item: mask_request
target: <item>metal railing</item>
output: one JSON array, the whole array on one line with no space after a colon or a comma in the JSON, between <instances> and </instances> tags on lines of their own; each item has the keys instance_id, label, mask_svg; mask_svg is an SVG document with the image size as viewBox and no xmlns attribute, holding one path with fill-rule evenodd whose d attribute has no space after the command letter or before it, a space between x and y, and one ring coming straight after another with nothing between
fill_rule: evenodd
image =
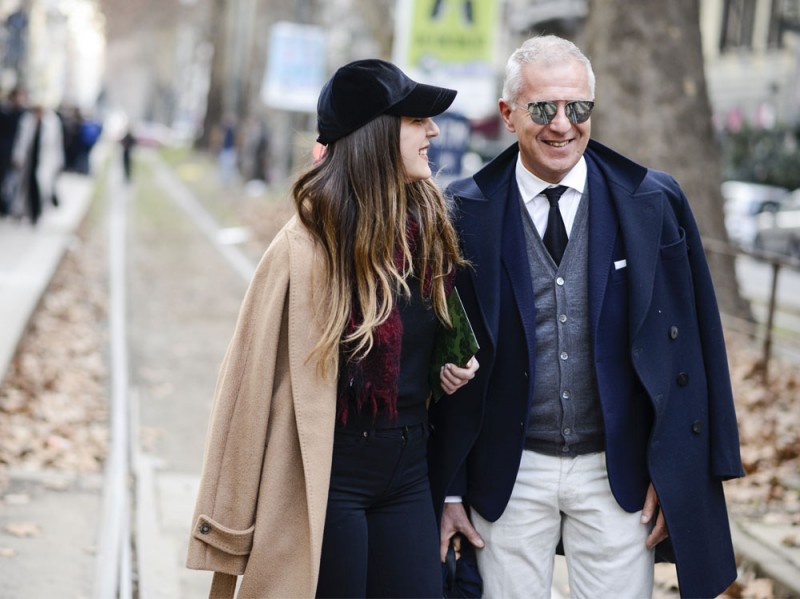
<instances>
[{"instance_id":1,"label":"metal railing","mask_svg":"<svg viewBox=\"0 0 800 599\"><path fill-rule=\"evenodd\" d=\"M789 269L800 273L800 259L787 255L749 248L719 240L703 238L703 242L706 252L731 256L735 258L746 257L769 266L771 270L770 277L769 291L767 297L767 309L766 318L763 326L764 330L762 344L763 378L766 383L768 379L769 365L773 352L775 333L775 316L779 308L777 300L778 282L782 269ZM749 334L756 336L755 327L751 326ZM730 319L736 319L729 315L725 315ZM757 325L754 321L751 325ZM800 330L798 334L800 340Z\"/></svg>"}]
</instances>

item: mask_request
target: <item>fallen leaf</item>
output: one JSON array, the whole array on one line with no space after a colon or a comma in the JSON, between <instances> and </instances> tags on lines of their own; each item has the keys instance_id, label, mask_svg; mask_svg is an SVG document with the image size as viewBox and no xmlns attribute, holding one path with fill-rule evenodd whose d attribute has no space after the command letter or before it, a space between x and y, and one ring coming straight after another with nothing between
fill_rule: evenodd
<instances>
[{"instance_id":1,"label":"fallen leaf","mask_svg":"<svg viewBox=\"0 0 800 599\"><path fill-rule=\"evenodd\" d=\"M41 535L41 529L38 524L27 522L19 522L17 523L11 523L5 526L5 531L14 536L19 537L37 537Z\"/></svg>"}]
</instances>

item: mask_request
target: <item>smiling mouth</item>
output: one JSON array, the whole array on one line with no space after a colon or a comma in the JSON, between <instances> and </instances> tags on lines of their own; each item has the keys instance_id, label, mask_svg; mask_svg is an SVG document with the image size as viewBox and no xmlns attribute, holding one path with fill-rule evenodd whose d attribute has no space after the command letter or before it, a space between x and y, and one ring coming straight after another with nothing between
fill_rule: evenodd
<instances>
[{"instance_id":1,"label":"smiling mouth","mask_svg":"<svg viewBox=\"0 0 800 599\"><path fill-rule=\"evenodd\" d=\"M566 147L570 142L571 144L571 140L566 140L562 141L544 141L544 143L552 147L557 148L561 148Z\"/></svg>"},{"instance_id":2,"label":"smiling mouth","mask_svg":"<svg viewBox=\"0 0 800 599\"><path fill-rule=\"evenodd\" d=\"M427 157L428 151L428 147L424 148L419 151L419 155L422 156Z\"/></svg>"}]
</instances>

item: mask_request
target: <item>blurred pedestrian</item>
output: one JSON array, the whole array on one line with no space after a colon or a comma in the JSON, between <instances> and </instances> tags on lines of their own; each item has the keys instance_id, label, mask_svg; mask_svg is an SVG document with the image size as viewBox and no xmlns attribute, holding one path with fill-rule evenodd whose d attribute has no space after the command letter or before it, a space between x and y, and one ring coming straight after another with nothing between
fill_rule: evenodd
<instances>
[{"instance_id":1,"label":"blurred pedestrian","mask_svg":"<svg viewBox=\"0 0 800 599\"><path fill-rule=\"evenodd\" d=\"M478 561L487 597L550 597L554 556L560 539L566 556L571 594L577 597L651 597L656 553L676 562L681 596L710 597L721 594L737 575L722 481L743 475L736 418L720 317L700 236L686 196L672 176L634 163L590 138L595 84L590 62L573 43L552 35L528 39L508 60L499 114L517 141L472 177L454 183L447 189L458 209L456 220L465 256L476 266L457 281L481 348L477 355L484 366L470 386L431 407L431 478L437 510L441 510L442 555L456 532L479 546ZM461 499L470 506L470 521Z\"/></svg>"},{"instance_id":2,"label":"blurred pedestrian","mask_svg":"<svg viewBox=\"0 0 800 599\"><path fill-rule=\"evenodd\" d=\"M269 167L270 137L268 125L262 118L252 117L247 122L243 137L241 162L241 171L246 181L259 181L268 184L269 178Z\"/></svg>"},{"instance_id":3,"label":"blurred pedestrian","mask_svg":"<svg viewBox=\"0 0 800 599\"><path fill-rule=\"evenodd\" d=\"M0 105L0 217L8 214L15 196L18 178L13 168L12 155L14 144L20 119L26 108L26 95L23 89L18 87L13 89L8 96Z\"/></svg>"},{"instance_id":4,"label":"blurred pedestrian","mask_svg":"<svg viewBox=\"0 0 800 599\"><path fill-rule=\"evenodd\" d=\"M81 145L76 162L76 172L89 175L91 171L91 164L90 159L92 150L100 139L103 131L103 126L101 122L91 115L83 116L80 128L80 139Z\"/></svg>"},{"instance_id":5,"label":"blurred pedestrian","mask_svg":"<svg viewBox=\"0 0 800 599\"><path fill-rule=\"evenodd\" d=\"M59 202L56 193L56 181L64 163L64 148L61 122L54 110L45 108L42 104L36 104L32 109L24 113L21 117L13 150L12 159L14 166L19 172L19 179L14 211L16 215L29 217L32 223L36 224L45 206L49 205L58 206Z\"/></svg>"},{"instance_id":6,"label":"blurred pedestrian","mask_svg":"<svg viewBox=\"0 0 800 599\"><path fill-rule=\"evenodd\" d=\"M239 146L239 130L236 116L232 113L227 113L223 118L217 131L212 138L212 146L216 152L220 181L223 187L228 187L237 181L239 174L238 170Z\"/></svg>"},{"instance_id":7,"label":"blurred pedestrian","mask_svg":"<svg viewBox=\"0 0 800 599\"><path fill-rule=\"evenodd\" d=\"M325 154L294 182L292 193L298 213L275 238L261 262L248 291L218 382L188 557L188 567L215 570L212 596L233 597L237 574L243 574L240 597L434 597L442 595L442 571L437 551L438 537L426 465L428 380L434 338L442 322L448 322L446 297L461 259L443 196L431 178L426 149L439 130L431 118L449 108L455 91L416 83L389 62L364 59L341 67L323 88L318 101L318 141L326 146ZM467 368L442 369L441 385L449 394L472 377L478 365L473 359Z\"/></svg>"},{"instance_id":8,"label":"blurred pedestrian","mask_svg":"<svg viewBox=\"0 0 800 599\"><path fill-rule=\"evenodd\" d=\"M102 124L92 118L86 117L78 107L65 107L59 112L63 125L65 153L65 161L64 170L80 174L90 174L90 153L102 134Z\"/></svg>"},{"instance_id":9,"label":"blurred pedestrian","mask_svg":"<svg viewBox=\"0 0 800 599\"><path fill-rule=\"evenodd\" d=\"M130 183L132 172L132 153L137 141L130 128L129 128L123 137L120 141L122 148L122 156L125 181Z\"/></svg>"},{"instance_id":10,"label":"blurred pedestrian","mask_svg":"<svg viewBox=\"0 0 800 599\"><path fill-rule=\"evenodd\" d=\"M62 131L65 157L64 160L64 172L77 172L77 168L78 156L81 150L80 133L80 127L83 119L80 109L74 106L68 105L62 105L57 112L62 124Z\"/></svg>"}]
</instances>

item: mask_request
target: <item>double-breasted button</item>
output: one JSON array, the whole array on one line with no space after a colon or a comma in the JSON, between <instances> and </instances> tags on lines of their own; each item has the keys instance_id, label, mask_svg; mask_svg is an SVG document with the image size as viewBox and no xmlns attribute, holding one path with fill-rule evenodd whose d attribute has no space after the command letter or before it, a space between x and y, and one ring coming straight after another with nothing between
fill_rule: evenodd
<instances>
[{"instance_id":1,"label":"double-breasted button","mask_svg":"<svg viewBox=\"0 0 800 599\"><path fill-rule=\"evenodd\" d=\"M700 434L702 431L703 427L703 423L699 420L695 420L692 424L691 428L693 433L696 434Z\"/></svg>"},{"instance_id":2,"label":"double-breasted button","mask_svg":"<svg viewBox=\"0 0 800 599\"><path fill-rule=\"evenodd\" d=\"M678 386L683 387L687 386L689 382L689 377L688 373L684 372L682 372L677 375L676 380Z\"/></svg>"},{"instance_id":3,"label":"double-breasted button","mask_svg":"<svg viewBox=\"0 0 800 599\"><path fill-rule=\"evenodd\" d=\"M670 327L669 331L669 335L670 339L674 340L678 337L678 333L679 333L678 327L674 325Z\"/></svg>"},{"instance_id":4,"label":"double-breasted button","mask_svg":"<svg viewBox=\"0 0 800 599\"><path fill-rule=\"evenodd\" d=\"M211 530L211 526L207 523L202 523L199 529L202 535L203 534L208 534Z\"/></svg>"}]
</instances>

